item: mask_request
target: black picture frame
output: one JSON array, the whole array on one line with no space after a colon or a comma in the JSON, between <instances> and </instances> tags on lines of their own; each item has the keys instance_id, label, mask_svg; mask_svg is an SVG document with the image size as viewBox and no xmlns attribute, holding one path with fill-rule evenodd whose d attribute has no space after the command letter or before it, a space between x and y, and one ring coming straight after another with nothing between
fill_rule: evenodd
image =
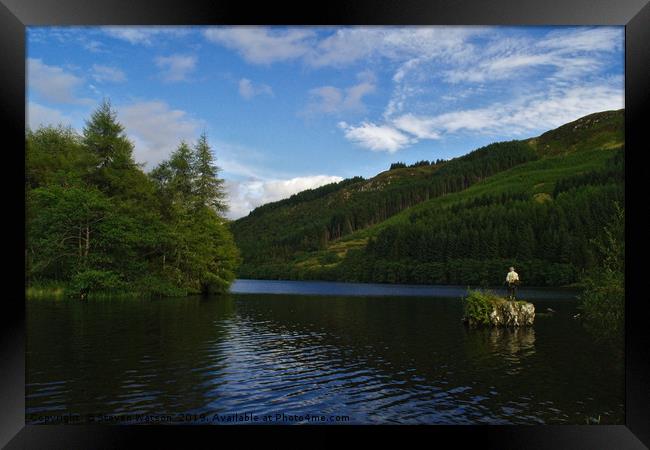
<instances>
[{"instance_id":1,"label":"black picture frame","mask_svg":"<svg viewBox=\"0 0 650 450\"><path fill-rule=\"evenodd\" d=\"M257 436L247 427L225 427L46 425L25 425L25 320L24 285L19 285L20 271L24 271L24 224L16 218L24 217L24 197L19 188L24 172L25 87L25 27L32 25L177 25L260 24L353 25L625 25L625 111L626 155L626 204L626 240L630 243L626 256L626 334L625 349L626 383L625 425L613 426L489 426L327 427L327 439L334 444L340 442L338 431L371 432L374 436L389 431L421 434L428 444L437 444L440 438L452 439L455 447L468 444L501 448L600 448L637 449L650 447L650 344L646 297L643 292L644 268L642 263L645 250L643 235L648 230L643 185L643 153L648 150L649 126L643 121L650 107L650 6L646 0L495 0L488 2L461 0L373 0L290 3L207 0L190 2L117 0L88 1L78 0L0 0L0 108L5 167L2 173L5 238L5 257L11 272L5 272L5 284L16 288L5 293L1 311L0 370L0 444L9 448L125 448L136 438L144 438L147 446L159 441L163 448L199 442L196 434L202 434L209 446L223 445L224 434L236 433L239 440ZM314 427L292 427L292 434L312 431ZM274 434L287 428L268 427L261 431ZM293 441L284 444L295 446Z\"/></svg>"}]
</instances>

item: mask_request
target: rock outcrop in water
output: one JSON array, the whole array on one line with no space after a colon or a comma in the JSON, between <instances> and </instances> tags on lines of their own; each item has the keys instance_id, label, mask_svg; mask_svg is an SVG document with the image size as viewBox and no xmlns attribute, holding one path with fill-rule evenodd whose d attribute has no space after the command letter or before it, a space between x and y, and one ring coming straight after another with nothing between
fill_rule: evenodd
<instances>
[{"instance_id":1,"label":"rock outcrop in water","mask_svg":"<svg viewBox=\"0 0 650 450\"><path fill-rule=\"evenodd\" d=\"M533 325L535 316L535 309L533 304L525 301L507 301L505 300L495 305L489 315L491 325L496 326L515 326L513 327Z\"/></svg>"},{"instance_id":2,"label":"rock outcrop in water","mask_svg":"<svg viewBox=\"0 0 650 450\"><path fill-rule=\"evenodd\" d=\"M529 326L533 324L535 317L535 308L533 304L525 301L509 301L493 294L476 291L471 291L464 300L464 313L463 322L471 326L480 325L485 325L499 327L510 327Z\"/></svg>"}]
</instances>

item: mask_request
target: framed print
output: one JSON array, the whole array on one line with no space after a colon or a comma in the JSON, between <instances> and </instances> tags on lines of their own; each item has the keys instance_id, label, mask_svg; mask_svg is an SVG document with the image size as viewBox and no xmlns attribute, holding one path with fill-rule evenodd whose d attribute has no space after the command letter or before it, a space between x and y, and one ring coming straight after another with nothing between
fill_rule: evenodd
<instances>
[{"instance_id":1,"label":"framed print","mask_svg":"<svg viewBox=\"0 0 650 450\"><path fill-rule=\"evenodd\" d=\"M56 2L2 0L2 109L8 156L6 186L8 212L25 220L7 219L11 269L24 271L23 285L3 303L1 443L9 448L125 447L136 437L182 445L199 433L209 440L227 433L247 436L327 430L335 443L340 433L422 433L423 437L498 448L646 448L650 443L650 351L642 289L645 219L642 154L648 135L642 116L647 112L650 8L644 1L539 3L535 2L331 2L312 8L201 1L190 3Z\"/></svg>"}]
</instances>

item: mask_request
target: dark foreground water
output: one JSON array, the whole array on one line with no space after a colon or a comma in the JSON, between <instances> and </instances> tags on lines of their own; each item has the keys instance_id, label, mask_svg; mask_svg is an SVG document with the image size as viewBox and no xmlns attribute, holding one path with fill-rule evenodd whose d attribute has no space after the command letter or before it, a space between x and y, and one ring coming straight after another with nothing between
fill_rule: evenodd
<instances>
[{"instance_id":1,"label":"dark foreground water","mask_svg":"<svg viewBox=\"0 0 650 450\"><path fill-rule=\"evenodd\" d=\"M533 328L515 330L467 329L460 323L461 307L457 297L422 297L393 291L394 296L361 296L357 286L355 293L327 296L327 289L340 293L329 284L297 283L291 289L322 295L240 294L207 298L194 297L156 300L99 300L84 303L70 300L31 300L27 301L26 414L27 423L102 421L106 423L249 423L256 417L259 423L358 423L492 424L583 423L590 417L600 417L600 423L623 423L624 375L623 362L614 350L597 345L574 318L577 302L564 292L528 291L540 313L551 307L556 313L538 316ZM248 281L234 286L235 290L255 289L256 283ZM449 295L448 288L428 293Z\"/></svg>"}]
</instances>

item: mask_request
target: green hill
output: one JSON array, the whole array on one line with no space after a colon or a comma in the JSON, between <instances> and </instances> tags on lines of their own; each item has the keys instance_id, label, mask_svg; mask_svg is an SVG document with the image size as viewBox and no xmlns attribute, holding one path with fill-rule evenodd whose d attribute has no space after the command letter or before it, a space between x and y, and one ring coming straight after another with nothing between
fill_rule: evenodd
<instances>
[{"instance_id":1,"label":"green hill","mask_svg":"<svg viewBox=\"0 0 650 450\"><path fill-rule=\"evenodd\" d=\"M593 264L594 257L589 242L613 212L614 202L624 203L623 110L592 114L531 139L495 143L448 161L422 162L408 168L400 164L368 180L358 177L299 193L287 199L265 205L230 225L243 257L243 264L239 273L241 278L312 279L398 283L499 284L505 268L515 263L529 285L562 285L574 282L581 271Z\"/></svg>"}]
</instances>

